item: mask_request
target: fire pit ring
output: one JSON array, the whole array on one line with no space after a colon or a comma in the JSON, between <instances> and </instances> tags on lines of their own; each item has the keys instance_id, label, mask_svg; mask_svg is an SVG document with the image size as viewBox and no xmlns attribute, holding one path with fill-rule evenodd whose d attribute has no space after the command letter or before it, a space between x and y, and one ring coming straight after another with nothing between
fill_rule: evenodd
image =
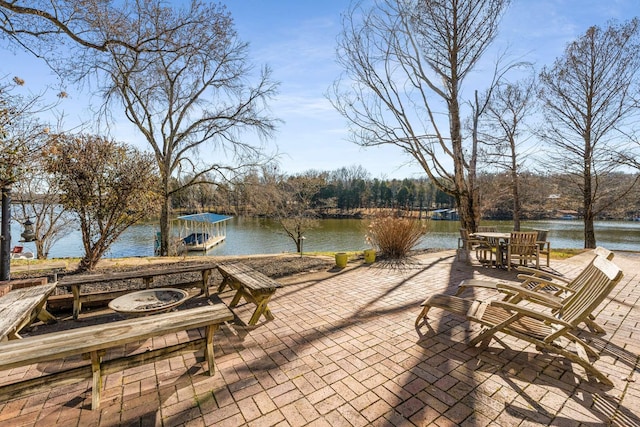
<instances>
[{"instance_id":1,"label":"fire pit ring","mask_svg":"<svg viewBox=\"0 0 640 427\"><path fill-rule=\"evenodd\" d=\"M168 311L184 303L189 297L189 293L181 289L169 288L153 288L134 292L123 295L111 301L108 305L111 309L119 313L131 316L143 316Z\"/></svg>"}]
</instances>

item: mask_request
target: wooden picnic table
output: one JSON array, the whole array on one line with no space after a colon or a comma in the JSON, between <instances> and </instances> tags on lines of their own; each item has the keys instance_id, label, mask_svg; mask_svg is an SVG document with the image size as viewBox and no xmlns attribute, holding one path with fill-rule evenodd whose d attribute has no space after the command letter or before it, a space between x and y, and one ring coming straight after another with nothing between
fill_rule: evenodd
<instances>
[{"instance_id":1,"label":"wooden picnic table","mask_svg":"<svg viewBox=\"0 0 640 427\"><path fill-rule=\"evenodd\" d=\"M125 272L121 272L87 275L76 275L66 276L59 281L57 286L60 287L70 288L73 295L73 318L78 319L83 302L100 301L108 301L125 294L139 289L122 289L88 293L82 293L82 287L88 285L112 282L125 280L142 279L145 288L149 289L153 282L154 278L161 276L198 272L202 274L200 280L180 283L172 283L171 287L183 288L194 287L200 287L200 293L209 297L209 287L208 283L212 271L217 268L217 263L211 262L199 264L182 266L178 267L174 266L160 267Z\"/></svg>"},{"instance_id":2,"label":"wooden picnic table","mask_svg":"<svg viewBox=\"0 0 640 427\"><path fill-rule=\"evenodd\" d=\"M218 288L219 294L227 286L237 291L228 307L234 307L239 303L241 298L248 302L257 305L247 325L255 325L262 315L269 320L273 320L274 318L268 306L268 302L275 293L282 285L269 277L240 262L228 262L220 263L217 268L224 278Z\"/></svg>"},{"instance_id":3,"label":"wooden picnic table","mask_svg":"<svg viewBox=\"0 0 640 427\"><path fill-rule=\"evenodd\" d=\"M45 322L55 322L56 318L45 309L47 299L56 287L56 283L48 283L39 285L13 289L6 294L0 297L0 341L4 341L22 338L19 334L20 330L32 323L37 318Z\"/></svg>"}]
</instances>

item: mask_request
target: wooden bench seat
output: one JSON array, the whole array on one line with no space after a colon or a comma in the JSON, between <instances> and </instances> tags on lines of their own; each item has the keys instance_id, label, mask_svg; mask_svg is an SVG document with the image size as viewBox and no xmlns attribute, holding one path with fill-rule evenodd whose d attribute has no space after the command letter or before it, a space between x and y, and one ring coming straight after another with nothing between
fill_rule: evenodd
<instances>
[{"instance_id":1,"label":"wooden bench seat","mask_svg":"<svg viewBox=\"0 0 640 427\"><path fill-rule=\"evenodd\" d=\"M263 314L269 320L273 320L273 316L268 306L269 299L275 294L276 289L283 286L276 281L246 265L240 262L227 262L218 264L218 270L223 277L223 282L219 285L218 292L222 292L226 286L236 290L236 292L229 306L234 308L238 303L242 297L248 302L255 304L256 308L248 324L255 325Z\"/></svg>"},{"instance_id":2,"label":"wooden bench seat","mask_svg":"<svg viewBox=\"0 0 640 427\"><path fill-rule=\"evenodd\" d=\"M68 384L92 379L92 409L99 408L103 376L114 372L175 356L184 353L197 351L203 348L209 374L213 375L215 371L213 347L213 335L221 323L233 320L233 314L223 303L206 306L114 322L84 327L0 343L0 369L4 370L24 366L81 355L91 360L90 364L0 386L0 400L17 398L50 389L53 384ZM107 350L122 347L129 343L137 342L164 335L204 327L204 333L198 338L172 345L134 354L103 361ZM165 340L153 340L153 344L163 343Z\"/></svg>"}]
</instances>

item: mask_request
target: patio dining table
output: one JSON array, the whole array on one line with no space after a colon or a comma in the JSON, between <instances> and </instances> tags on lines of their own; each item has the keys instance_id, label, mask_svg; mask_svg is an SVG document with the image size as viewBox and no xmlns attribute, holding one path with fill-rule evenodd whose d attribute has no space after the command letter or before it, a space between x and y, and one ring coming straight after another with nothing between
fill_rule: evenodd
<instances>
[{"instance_id":1,"label":"patio dining table","mask_svg":"<svg viewBox=\"0 0 640 427\"><path fill-rule=\"evenodd\" d=\"M503 266L503 262L502 245L508 245L511 237L511 232L477 232L470 235L473 237L480 240L486 241L487 245L494 249L496 253L496 266Z\"/></svg>"}]
</instances>

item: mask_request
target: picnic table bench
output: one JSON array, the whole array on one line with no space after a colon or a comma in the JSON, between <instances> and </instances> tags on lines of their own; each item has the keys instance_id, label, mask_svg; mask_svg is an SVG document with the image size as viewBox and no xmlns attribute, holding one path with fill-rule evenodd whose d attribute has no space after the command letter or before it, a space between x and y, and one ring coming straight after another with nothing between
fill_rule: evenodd
<instances>
[{"instance_id":1,"label":"picnic table bench","mask_svg":"<svg viewBox=\"0 0 640 427\"><path fill-rule=\"evenodd\" d=\"M185 288L196 286L200 288L200 292L209 298L209 287L208 283L212 271L217 267L217 263L204 263L195 265L159 267L133 271L85 275L76 275L66 276L58 281L58 287L70 288L73 295L73 318L78 319L83 302L107 301L138 289L123 289L86 293L82 293L82 287L88 285L104 283L123 280L142 279L145 289L149 289L155 277L196 272L201 272L201 278L195 281L179 283L172 283L170 287Z\"/></svg>"},{"instance_id":2,"label":"picnic table bench","mask_svg":"<svg viewBox=\"0 0 640 427\"><path fill-rule=\"evenodd\" d=\"M223 291L226 286L236 290L236 292L229 306L234 308L238 303L242 297L248 302L255 304L256 308L248 324L255 325L263 314L269 320L273 320L273 316L268 306L268 302L275 293L276 289L283 286L276 281L250 267L240 262L226 262L218 264L217 269L223 277L223 281L218 288L219 293Z\"/></svg>"},{"instance_id":3,"label":"picnic table bench","mask_svg":"<svg viewBox=\"0 0 640 427\"><path fill-rule=\"evenodd\" d=\"M0 386L0 401L21 397L51 389L52 384L70 384L92 379L92 409L99 408L101 391L103 378L108 374L152 362L203 349L208 368L209 376L215 373L213 342L214 333L222 322L233 320L233 313L223 304L215 304L200 307L84 327L0 343L0 369L5 370L80 355L90 359L90 364L73 367L73 364L59 364L68 368L57 372ZM177 344L160 346L171 340L153 339L148 342L154 345L153 350L118 357L104 361L103 358L109 349L124 348L126 344L145 340L155 337L204 327L204 332L197 337Z\"/></svg>"},{"instance_id":4,"label":"picnic table bench","mask_svg":"<svg viewBox=\"0 0 640 427\"><path fill-rule=\"evenodd\" d=\"M22 338L19 334L20 330L32 323L37 318L44 322L51 323L56 321L55 317L46 310L46 304L48 296L56 289L56 283L46 283L46 277L42 280L34 279L18 281L7 282L9 291L0 297L0 341L12 340Z\"/></svg>"}]
</instances>

